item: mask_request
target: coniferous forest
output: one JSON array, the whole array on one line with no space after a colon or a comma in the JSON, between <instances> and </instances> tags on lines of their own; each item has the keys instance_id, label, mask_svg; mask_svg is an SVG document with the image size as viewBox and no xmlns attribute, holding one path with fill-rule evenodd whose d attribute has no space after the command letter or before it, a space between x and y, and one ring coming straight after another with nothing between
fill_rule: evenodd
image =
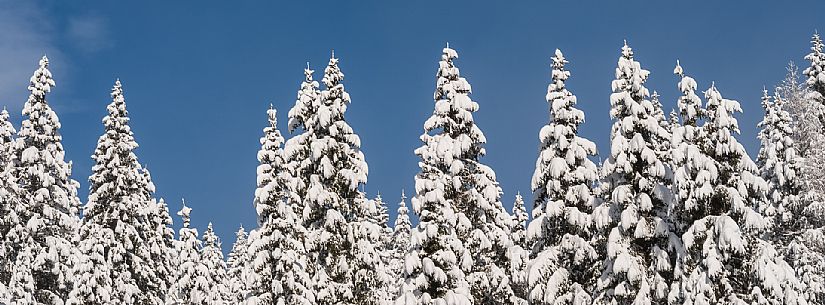
<instances>
[{"instance_id":1,"label":"coniferous forest","mask_svg":"<svg viewBox=\"0 0 825 305\"><path fill-rule=\"evenodd\" d=\"M139 162L122 83L116 79L94 154L87 201L82 203L62 143L61 124L49 95L56 85L46 55L39 61L30 79L21 122L13 122L4 108L0 121L0 303L64 305L97 304L443 305L660 304L825 304L825 85L825 52L820 35L814 34L802 68L790 64L784 81L762 92L761 109L747 109L714 84L702 89L677 60L671 80L680 93L674 110L663 109L663 98L645 84L650 75L627 42L619 49L609 98L611 123L609 151L597 152L595 143L579 135L586 116L566 83L577 81L562 50L551 54L546 95L547 120L538 133L538 152L519 152L536 156L530 195L515 195L512 211L507 211L495 170L483 161L487 139L472 117L481 106L471 97L472 87L459 71L458 51L446 46L437 62L432 110L413 153L419 160L414 192L401 195L398 205L365 195L368 167L358 135L345 118L351 102L338 59L334 55L319 74L307 65L292 109L270 109L260 115L262 129L253 207L257 215L257 228L239 229L227 257L211 224L202 232L190 225L192 209L185 204L178 212L157 196L150 172ZM765 113L758 127L759 153L751 157L740 142L738 116L743 110ZM390 225L389 208L397 206L397 219ZM278 111L288 114L288 122L277 122ZM172 222L183 225L176 233Z\"/></svg>"}]
</instances>

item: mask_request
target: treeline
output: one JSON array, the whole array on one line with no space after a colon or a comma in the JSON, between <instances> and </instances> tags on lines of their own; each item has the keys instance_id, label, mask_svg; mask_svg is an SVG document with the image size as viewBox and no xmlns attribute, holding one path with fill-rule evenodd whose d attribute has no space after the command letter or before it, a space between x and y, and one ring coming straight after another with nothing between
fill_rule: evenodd
<instances>
[{"instance_id":1,"label":"treeline","mask_svg":"<svg viewBox=\"0 0 825 305\"><path fill-rule=\"evenodd\" d=\"M546 98L550 117L539 132L540 148L532 181L532 219L528 221L524 199L517 194L512 212L505 211L495 171L481 161L487 139L472 118L480 106L470 98L471 86L456 67L457 51L444 47L438 66L433 115L427 119L415 155L420 159L410 206L420 221L413 226L403 192L394 226L389 226L388 207L381 197L368 198L361 188L367 181L368 167L357 135L344 118L351 101L336 57L332 56L319 84L308 66L294 105L288 112L288 141L279 130L274 107L270 107L260 143L254 203L259 225L248 233L241 227L227 260L211 224L202 235L190 225L191 208L184 205L178 213L184 225L175 237L168 205L156 196L151 176L138 160L121 83L115 83L95 152L88 199L84 204L77 196L78 183L71 179L71 163L65 161L59 119L45 98L55 84L45 56L32 76L18 131L4 109L0 118L0 304L256 304L301 305L328 304L387 305L662 304L825 304L825 203L825 55L821 38L815 33L801 84L792 64L787 77L772 93L764 90L759 154L754 161L737 140L739 103L724 97L714 84L703 92L677 61L675 82L682 95L676 99L677 108L666 115L658 94L644 86L649 75L627 44L622 47L609 100L613 122L606 162L595 164L596 144L578 135L586 115L576 107L576 96L565 87L571 75L563 53L555 50Z\"/></svg>"}]
</instances>

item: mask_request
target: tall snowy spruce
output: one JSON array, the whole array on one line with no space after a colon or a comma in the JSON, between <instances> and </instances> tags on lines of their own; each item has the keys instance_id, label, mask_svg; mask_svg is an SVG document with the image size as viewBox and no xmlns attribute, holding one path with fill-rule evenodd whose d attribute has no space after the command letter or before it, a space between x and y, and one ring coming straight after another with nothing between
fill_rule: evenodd
<instances>
[{"instance_id":1,"label":"tall snowy spruce","mask_svg":"<svg viewBox=\"0 0 825 305\"><path fill-rule=\"evenodd\" d=\"M759 125L761 129L759 136L761 146L757 162L761 176L768 182L768 200L775 212L773 219L773 229L769 232L776 248L782 257L789 263L804 286L803 295L811 304L825 304L825 257L822 250L825 243L821 226L816 225L817 219L810 210L810 200L800 195L803 189L800 172L802 163L797 154L793 128L793 121L788 111L785 110L785 99L778 90L773 98L773 103L765 90L763 94L763 107L766 113Z\"/></svg>"},{"instance_id":2,"label":"tall snowy spruce","mask_svg":"<svg viewBox=\"0 0 825 305\"><path fill-rule=\"evenodd\" d=\"M484 149L479 144L486 140L472 121L471 113L479 106L468 97L470 87L464 78L459 77L458 70L451 62L458 56L455 51L447 47L443 51L437 75L437 88L434 95L436 111L424 124L425 133L419 138L424 144L414 151L419 158L420 171L415 177L416 195L411 199L412 206L419 218L419 223L411 232L410 249L406 256L404 266L406 278L402 295L396 300L395 305L427 305L431 304L462 305L474 304L470 286L466 274L472 271L474 264L472 255L457 232L457 226L470 227L469 220L458 207L460 198L462 183L457 176L461 171L467 171L461 159L470 159Z\"/></svg>"},{"instance_id":3,"label":"tall snowy spruce","mask_svg":"<svg viewBox=\"0 0 825 305\"><path fill-rule=\"evenodd\" d=\"M21 188L21 201L17 209L18 222L10 229L5 242L11 245L7 257L16 257L8 289L14 293L12 303L26 303L25 299L34 298L38 304L62 304L67 298L73 282L72 269L77 260L77 254L72 242L76 236L79 225L79 212L80 201L77 195L78 183L71 179L71 162L65 162L59 119L46 100L46 95L55 84L48 68L49 60L44 55L30 80L30 95L22 110L24 118L14 146L15 157L18 161L15 173Z\"/></svg>"},{"instance_id":4,"label":"tall snowy spruce","mask_svg":"<svg viewBox=\"0 0 825 305\"><path fill-rule=\"evenodd\" d=\"M546 98L550 108L549 121L539 132L540 150L532 180L533 200L533 219L529 226L527 238L532 260L529 269L529 299L532 304L590 304L592 299L590 294L598 275L598 254L590 242L593 226L591 214L596 201L592 187L598 178L598 168L589 158L597 154L594 143L578 135L579 126L585 121L584 112L576 108L577 98L564 85L571 73L565 69L566 59L558 49L552 59L551 82L548 86Z\"/></svg>"},{"instance_id":5,"label":"tall snowy spruce","mask_svg":"<svg viewBox=\"0 0 825 305\"><path fill-rule=\"evenodd\" d=\"M267 113L269 124L263 130L265 135L260 139L261 147L258 153L257 186L254 203L258 216L258 228L252 231L248 240L248 259L246 272L241 279L235 278L236 281L244 282L248 290L248 295L243 304L253 305L280 304L315 305L310 276L307 270L309 263L302 238L306 234L301 220L287 201L287 182L291 177L286 165L281 147L284 140L277 128L276 111L271 105ZM233 276L237 276L238 270L233 270ZM242 253L239 258L245 258Z\"/></svg>"},{"instance_id":6,"label":"tall snowy spruce","mask_svg":"<svg viewBox=\"0 0 825 305\"><path fill-rule=\"evenodd\" d=\"M18 226L20 220L17 214L17 210L22 200L17 178L14 172L16 164L16 159L14 155L14 135L16 131L13 125L9 120L9 114L5 107L0 114L0 299L6 296L5 288L9 283L10 278L15 259L13 255L16 245L14 240L7 239L9 232L12 228Z\"/></svg>"},{"instance_id":7,"label":"tall snowy spruce","mask_svg":"<svg viewBox=\"0 0 825 305\"><path fill-rule=\"evenodd\" d=\"M89 199L83 210L83 220L80 228L78 248L81 255L74 271L77 278L69 300L69 304L109 304L114 303L159 304L163 302L167 287L165 278L169 273L165 270L156 271L157 261L166 259L166 255L154 256L149 241L155 235L157 227L150 222L150 211L155 208L154 187L147 172L139 163L134 151L138 146L129 125L129 119L121 84L118 79L111 92L112 102L107 106L108 114L103 120L105 133L99 138L97 147L92 158L95 162L89 180L91 185ZM101 300L102 291L106 291L107 300ZM111 283L106 283L102 278L108 278ZM103 285L95 288L95 282Z\"/></svg>"},{"instance_id":8,"label":"tall snowy spruce","mask_svg":"<svg viewBox=\"0 0 825 305\"><path fill-rule=\"evenodd\" d=\"M229 293L227 300L227 304L242 304L249 292L249 285L246 280L250 263L251 257L248 252L249 247L248 235L242 225L236 233L236 240L228 256L227 263L227 285Z\"/></svg>"},{"instance_id":9,"label":"tall snowy spruce","mask_svg":"<svg viewBox=\"0 0 825 305\"><path fill-rule=\"evenodd\" d=\"M373 201L368 199L358 188L367 182L368 168L360 147L360 139L346 121L344 115L351 100L342 83L344 76L338 65L338 59L333 56L325 70L323 80L326 89L318 93L316 84L311 78L311 70L307 69L307 79L302 85L298 100L290 113L290 128L299 127L304 130L285 146L288 163L296 178L289 198L301 200L294 207L303 210L303 222L307 229L306 242L313 287L317 303L364 304L382 304L388 301L382 295L388 279L384 265L378 252L378 245L382 231L379 225L369 220L370 213L376 209Z\"/></svg>"},{"instance_id":10,"label":"tall snowy spruce","mask_svg":"<svg viewBox=\"0 0 825 305\"><path fill-rule=\"evenodd\" d=\"M395 223L393 229L393 234L390 243L390 247L384 251L391 251L392 256L387 269L391 279L389 295L393 300L398 298L403 293L404 275L404 259L409 249L411 232L412 228L406 201L407 197L402 190L401 197L397 211Z\"/></svg>"},{"instance_id":11,"label":"tall snowy spruce","mask_svg":"<svg viewBox=\"0 0 825 305\"><path fill-rule=\"evenodd\" d=\"M667 217L671 196L666 181L668 166L657 152L658 144L671 138L654 114L655 108L649 98L649 90L643 86L649 75L634 58L632 48L624 44L612 86L610 114L614 121L611 131L611 151L608 159L603 166L603 192L605 202L596 208L593 215L596 228L604 234L598 240L606 255L602 268L602 274L597 283L597 291L594 299L596 304L640 304L661 303L666 297L675 255L671 253L677 239Z\"/></svg>"}]
</instances>

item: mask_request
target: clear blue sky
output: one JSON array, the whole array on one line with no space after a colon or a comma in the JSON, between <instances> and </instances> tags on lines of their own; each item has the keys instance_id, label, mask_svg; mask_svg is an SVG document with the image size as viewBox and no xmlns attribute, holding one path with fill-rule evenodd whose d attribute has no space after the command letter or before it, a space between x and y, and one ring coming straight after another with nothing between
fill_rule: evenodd
<instances>
[{"instance_id":1,"label":"clear blue sky","mask_svg":"<svg viewBox=\"0 0 825 305\"><path fill-rule=\"evenodd\" d=\"M92 152L102 129L101 122L115 77L123 81L133 129L140 146L138 156L151 170L159 194L177 211L182 197L194 208L193 223L202 231L211 220L228 249L238 226L255 227L252 199L255 185L256 156L269 102L275 105L283 132L307 60L318 72L318 80L332 48L340 59L352 101L346 118L361 137L370 171L367 193L372 196L380 191L394 213L401 188L411 194L418 161L413 153L425 119L431 114L437 62L446 40L459 52L458 67L472 85L481 108L475 117L488 139L486 162L496 169L508 210L517 191L527 194L537 152L539 128L546 122L548 109L544 97L549 79L549 57L559 47L571 62L572 77L568 83L588 117L581 133L596 142L602 155L608 151L610 85L623 39L627 39L643 66L652 72L648 88L658 90L667 109L674 106L677 92L672 71L677 58L704 91L714 80L724 96L741 101L746 112L740 116L741 138L753 157L757 150L756 125L761 115L759 100L763 86L772 86L782 78L789 60L802 64L813 30L825 31L825 1L515 1L353 1L159 1L155 2L69 1L52 2L0 0L0 104L8 105L18 126L21 105L26 100L28 79L42 53L48 54L57 84L49 98L61 118L67 158L74 162L74 178L80 182L83 201L87 194Z\"/></svg>"}]
</instances>

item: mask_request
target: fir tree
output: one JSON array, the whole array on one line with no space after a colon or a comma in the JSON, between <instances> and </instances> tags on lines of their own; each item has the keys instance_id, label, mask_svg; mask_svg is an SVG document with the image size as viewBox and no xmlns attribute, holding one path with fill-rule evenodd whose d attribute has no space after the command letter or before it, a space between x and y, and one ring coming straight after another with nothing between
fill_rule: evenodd
<instances>
[{"instance_id":1,"label":"fir tree","mask_svg":"<svg viewBox=\"0 0 825 305\"><path fill-rule=\"evenodd\" d=\"M55 84L48 68L49 60L45 56L40 60L39 67L31 77L29 87L30 95L22 110L24 118L15 143L15 156L18 161L15 174L19 179L22 201L18 212L19 224L10 230L11 239L15 242L14 250L8 253L22 259L18 254L21 250L30 261L25 262L17 261L13 272L30 273L33 280L34 298L41 304L62 304L67 298L73 282L72 269L78 259L72 241L76 236L79 224L79 212L80 201L77 195L78 183L71 179L71 162L65 162L61 136L59 132L61 125L56 113L52 110L45 96ZM28 264L30 270L22 270Z\"/></svg>"},{"instance_id":2,"label":"fir tree","mask_svg":"<svg viewBox=\"0 0 825 305\"><path fill-rule=\"evenodd\" d=\"M808 98L817 102L822 105L825 105L825 52L823 52L823 42L818 33L815 33L811 40L811 52L805 56L805 59L810 62L810 66L805 69L802 73L807 76L806 83L809 90L807 97Z\"/></svg>"},{"instance_id":3,"label":"fir tree","mask_svg":"<svg viewBox=\"0 0 825 305\"><path fill-rule=\"evenodd\" d=\"M172 304L201 305L206 305L210 304L211 298L209 272L201 257L202 243L198 236L197 229L190 227L190 215L192 209L186 206L184 201L183 207L178 213L182 220L183 225L179 232L179 239L177 251L178 255L177 259L179 268L177 276L170 290L171 295L167 297L166 304Z\"/></svg>"},{"instance_id":4,"label":"fir tree","mask_svg":"<svg viewBox=\"0 0 825 305\"><path fill-rule=\"evenodd\" d=\"M672 227L667 218L670 196L666 183L668 166L657 152L657 144L666 141L670 136L654 115L656 106L649 100L649 90L644 86L649 74L634 58L632 49L625 43L616 70L616 79L612 82L611 107L610 114L614 121L611 131L611 154L603 166L605 202L594 211L595 224L606 236L605 244L606 256L602 268L602 275L598 280L595 300L597 304L641 304L660 302L665 299L675 256L670 252L674 238Z\"/></svg>"},{"instance_id":5,"label":"fir tree","mask_svg":"<svg viewBox=\"0 0 825 305\"><path fill-rule=\"evenodd\" d=\"M513 291L514 296L513 301L514 304L528 304L528 281L527 277L528 273L529 253L527 249L527 236L526 232L528 217L525 207L523 198L520 193L517 193L512 210L512 227L510 233L514 244L508 249L507 256L510 263L510 285Z\"/></svg>"},{"instance_id":6,"label":"fir tree","mask_svg":"<svg viewBox=\"0 0 825 305\"><path fill-rule=\"evenodd\" d=\"M595 143L577 135L580 125L585 121L584 112L576 108L577 99L566 87L565 83L571 74L565 68L567 61L561 51L556 50L551 66L551 81L547 88L546 100L549 106L549 122L539 131L540 150L532 180L533 200L533 219L530 224L527 238L532 260L529 269L528 287L530 304L583 304L591 302L590 291L598 274L596 268L598 262L596 251L589 241L592 227L591 215L595 199L592 187L598 176L596 165L588 158L597 154Z\"/></svg>"},{"instance_id":7,"label":"fir tree","mask_svg":"<svg viewBox=\"0 0 825 305\"><path fill-rule=\"evenodd\" d=\"M310 276L307 272L309 262L305 250L302 238L306 233L300 219L286 201L287 196L286 180L290 179L288 170L286 169L281 146L284 140L277 128L276 110L271 107L267 112L269 122L260 141L261 147L258 153L259 162L254 203L258 216L259 227L250 234L248 242L250 261L246 263L247 274L243 278L249 291L245 304L251 305L260 304L286 304L307 305L314 304L314 298Z\"/></svg>"},{"instance_id":8,"label":"fir tree","mask_svg":"<svg viewBox=\"0 0 825 305\"><path fill-rule=\"evenodd\" d=\"M14 135L16 131L9 119L9 113L4 107L0 115L0 289L4 288L10 282L11 274L16 257L14 256L18 241L14 240L14 236L9 236L9 231L13 228L19 228L21 225L17 212L22 200L17 178L14 172L16 165L16 158L14 154ZM5 296L5 292L0 291L0 297Z\"/></svg>"},{"instance_id":9,"label":"fir tree","mask_svg":"<svg viewBox=\"0 0 825 305\"><path fill-rule=\"evenodd\" d=\"M473 304L474 297L471 291L466 274L472 271L474 264L472 255L458 235L456 226L469 227L470 223L459 207L458 195L463 193L454 182L459 171L467 170L462 160L477 157L483 150L480 144L484 142L484 137L472 121L471 113L479 106L468 97L469 85L464 78L459 77L458 70L452 63L458 54L452 49L445 47L439 65L437 87L434 97L436 104L434 113L424 124L425 133L420 137L423 145L415 150L415 154L421 159L419 163L420 171L415 177L416 194L412 199L412 206L419 218L419 223L411 234L410 249L405 258L405 282L402 296L396 300L395 305L420 305L431 304L462 305Z\"/></svg>"},{"instance_id":10,"label":"fir tree","mask_svg":"<svg viewBox=\"0 0 825 305\"><path fill-rule=\"evenodd\" d=\"M107 106L108 114L103 120L105 132L99 139L93 158L95 163L89 180L91 184L89 199L83 210L84 217L79 234L80 261L74 273L79 278L95 278L106 277L114 279L108 288L109 300L103 302L122 303L162 303L164 290L158 282L166 273L156 274L154 260L146 243L155 229L148 221L147 212L153 203L154 186L138 161L134 151L138 146L129 125L129 119L121 84L118 79L111 92L112 102ZM82 297L70 300L76 304L97 304L98 300ZM75 281L75 289L81 294L88 290L86 281ZM96 268L101 264L105 264L107 268Z\"/></svg>"},{"instance_id":11,"label":"fir tree","mask_svg":"<svg viewBox=\"0 0 825 305\"><path fill-rule=\"evenodd\" d=\"M201 251L201 262L208 271L207 278L209 295L206 304L214 305L233 304L228 301L230 296L227 284L227 269L219 239L215 234L211 222L207 228L203 235L203 247Z\"/></svg>"},{"instance_id":12,"label":"fir tree","mask_svg":"<svg viewBox=\"0 0 825 305\"><path fill-rule=\"evenodd\" d=\"M392 256L388 269L391 277L395 282L390 284L390 298L395 299L401 296L404 280L404 258L409 250L412 226L410 221L406 204L406 196L402 190L401 199L397 212L393 233L390 246L391 246Z\"/></svg>"},{"instance_id":13,"label":"fir tree","mask_svg":"<svg viewBox=\"0 0 825 305\"><path fill-rule=\"evenodd\" d=\"M236 233L236 240L229 254L227 262L227 272L229 296L227 300L227 304L242 304L249 292L249 285L246 280L247 272L250 264L251 258L248 252L249 248L248 235L242 225Z\"/></svg>"}]
</instances>

